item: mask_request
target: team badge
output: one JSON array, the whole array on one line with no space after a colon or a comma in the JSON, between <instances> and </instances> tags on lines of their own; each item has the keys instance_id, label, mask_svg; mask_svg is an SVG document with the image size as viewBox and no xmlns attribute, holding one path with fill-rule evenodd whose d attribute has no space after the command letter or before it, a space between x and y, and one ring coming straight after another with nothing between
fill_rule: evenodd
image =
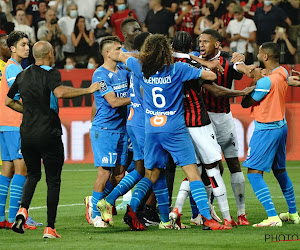
<instances>
[{"instance_id":1,"label":"team badge","mask_svg":"<svg viewBox=\"0 0 300 250\"><path fill-rule=\"evenodd\" d=\"M98 84L100 84L100 91L103 92L107 91L108 89L106 84L105 81L102 81Z\"/></svg>"}]
</instances>

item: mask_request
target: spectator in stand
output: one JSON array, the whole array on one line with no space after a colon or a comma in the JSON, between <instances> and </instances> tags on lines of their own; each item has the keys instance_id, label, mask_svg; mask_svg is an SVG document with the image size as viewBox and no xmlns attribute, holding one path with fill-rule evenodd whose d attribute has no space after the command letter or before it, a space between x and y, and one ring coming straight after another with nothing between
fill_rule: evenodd
<instances>
[{"instance_id":1,"label":"spectator in stand","mask_svg":"<svg viewBox=\"0 0 300 250\"><path fill-rule=\"evenodd\" d=\"M177 31L185 31L191 35L191 37L193 37L194 25L198 17L194 7L193 6L189 0L181 0L180 4L180 8L179 12L175 14L175 21L176 25L175 27Z\"/></svg>"},{"instance_id":2,"label":"spectator in stand","mask_svg":"<svg viewBox=\"0 0 300 250\"><path fill-rule=\"evenodd\" d=\"M296 49L297 45L294 41L289 39L288 34L289 25L285 22L282 23L276 26L275 33L275 39L272 41L280 46L280 52L279 63L282 64L294 64L294 56L296 53Z\"/></svg>"},{"instance_id":3,"label":"spectator in stand","mask_svg":"<svg viewBox=\"0 0 300 250\"><path fill-rule=\"evenodd\" d=\"M2 12L2 7L0 4L0 28L3 28L6 23L7 23L7 19L5 14L6 13Z\"/></svg>"},{"instance_id":4,"label":"spectator in stand","mask_svg":"<svg viewBox=\"0 0 300 250\"><path fill-rule=\"evenodd\" d=\"M62 49L65 57L70 56L72 56L75 52L75 47L74 47L72 42L71 35L74 29L76 19L78 15L78 9L77 5L73 2L67 6L67 16L65 16L58 20L58 24L62 32L66 37L67 39L67 43L63 45Z\"/></svg>"},{"instance_id":5,"label":"spectator in stand","mask_svg":"<svg viewBox=\"0 0 300 250\"><path fill-rule=\"evenodd\" d=\"M112 13L109 8L106 12L103 5L97 5L96 7L94 16L92 20L91 21L91 28L93 31L97 42L100 42L102 38L106 36L111 34L111 29L109 25L108 21Z\"/></svg>"},{"instance_id":6,"label":"spectator in stand","mask_svg":"<svg viewBox=\"0 0 300 250\"><path fill-rule=\"evenodd\" d=\"M46 20L46 24L42 25L38 30L37 36L38 40L44 40L50 42L53 47L55 54L56 63L56 67L60 68L63 66L64 56L62 49L62 45L66 44L67 42L67 38L62 32L57 22L56 14L55 13L52 9L48 9L45 16Z\"/></svg>"},{"instance_id":7,"label":"spectator in stand","mask_svg":"<svg viewBox=\"0 0 300 250\"><path fill-rule=\"evenodd\" d=\"M86 20L87 29L89 30L90 28L91 19L93 18L96 5L98 0L72 0L77 4L78 8L78 13L79 15L84 17Z\"/></svg>"},{"instance_id":8,"label":"spectator in stand","mask_svg":"<svg viewBox=\"0 0 300 250\"><path fill-rule=\"evenodd\" d=\"M283 22L287 22L289 26L291 25L291 21L283 10L277 7L272 4L272 1L268 0L264 0L264 5L256 10L255 12L254 19L257 29L257 44L260 45L265 42L268 42L274 39L274 32L277 25Z\"/></svg>"},{"instance_id":9,"label":"spectator in stand","mask_svg":"<svg viewBox=\"0 0 300 250\"><path fill-rule=\"evenodd\" d=\"M257 29L253 20L244 17L244 13L243 9L240 5L236 5L233 10L235 19L230 21L227 27L226 31L228 40L230 43L230 48L232 53L235 52L242 54L246 57L245 61L246 65L253 64L253 54L254 50L252 44L256 42L256 33Z\"/></svg>"},{"instance_id":10,"label":"spectator in stand","mask_svg":"<svg viewBox=\"0 0 300 250\"><path fill-rule=\"evenodd\" d=\"M163 7L173 13L176 13L179 5L179 0L161 0L161 3Z\"/></svg>"},{"instance_id":11,"label":"spectator in stand","mask_svg":"<svg viewBox=\"0 0 300 250\"><path fill-rule=\"evenodd\" d=\"M174 23L175 25L173 14L162 6L161 1L162 0L150 0L149 5L150 10L147 15L145 21L146 22L142 25L143 29L143 32L147 32L147 31L153 34L163 34L167 36L173 37L174 33Z\"/></svg>"},{"instance_id":12,"label":"spectator in stand","mask_svg":"<svg viewBox=\"0 0 300 250\"><path fill-rule=\"evenodd\" d=\"M74 2L71 0L51 0L48 5L49 5L49 7L53 9L56 14L56 15L58 18L59 19L63 17L67 16L67 6Z\"/></svg>"},{"instance_id":13,"label":"spectator in stand","mask_svg":"<svg viewBox=\"0 0 300 250\"><path fill-rule=\"evenodd\" d=\"M32 26L33 22L33 20L39 16L38 3L39 2L45 0L25 0L25 5L26 13L28 18L29 24L27 25Z\"/></svg>"},{"instance_id":14,"label":"spectator in stand","mask_svg":"<svg viewBox=\"0 0 300 250\"><path fill-rule=\"evenodd\" d=\"M16 11L12 11L11 6L11 2L9 1L6 2L5 14L8 22L10 23L14 23L13 22L14 17L13 19L12 13L14 13L15 14L17 10L21 10L20 9L25 11L25 3L21 0L16 3L15 8ZM26 13L25 20L25 24L29 26L31 26L31 23L29 21L28 16Z\"/></svg>"},{"instance_id":15,"label":"spectator in stand","mask_svg":"<svg viewBox=\"0 0 300 250\"><path fill-rule=\"evenodd\" d=\"M226 2L226 8L227 12L221 16L221 20L223 21L225 29L228 25L230 21L234 19L234 15L233 10L234 8L237 4L235 0L231 0Z\"/></svg>"},{"instance_id":16,"label":"spectator in stand","mask_svg":"<svg viewBox=\"0 0 300 250\"><path fill-rule=\"evenodd\" d=\"M124 38L121 29L121 24L124 19L129 18L135 18L137 21L137 17L134 11L130 9L128 9L126 4L126 0L115 0L115 5L117 9L117 11L116 12L112 14L111 18L112 34L113 35L117 35L124 43Z\"/></svg>"},{"instance_id":17,"label":"spectator in stand","mask_svg":"<svg viewBox=\"0 0 300 250\"><path fill-rule=\"evenodd\" d=\"M103 60L102 60L98 57L97 56L93 56L89 58L88 62L87 69L96 69L103 64Z\"/></svg>"},{"instance_id":18,"label":"spectator in stand","mask_svg":"<svg viewBox=\"0 0 300 250\"><path fill-rule=\"evenodd\" d=\"M66 61L64 67L64 69L71 70L75 68L76 67L76 63L73 57L71 56L67 56L65 60Z\"/></svg>"},{"instance_id":19,"label":"spectator in stand","mask_svg":"<svg viewBox=\"0 0 300 250\"><path fill-rule=\"evenodd\" d=\"M240 1L241 6L242 6L245 13L245 17L253 19L256 9L262 7L263 5L263 0L247 0L245 1Z\"/></svg>"},{"instance_id":20,"label":"spectator in stand","mask_svg":"<svg viewBox=\"0 0 300 250\"><path fill-rule=\"evenodd\" d=\"M200 35L204 30L209 28L210 29L218 30L223 28L223 22L218 18L214 16L214 9L215 11L214 5L210 3L205 3L207 4L204 4L201 11L203 15L204 16L199 17L197 21L194 29L194 33L197 35ZM208 23L211 18L204 19L208 16L213 16L214 18L214 22L212 22L212 25L208 25L210 24Z\"/></svg>"},{"instance_id":21,"label":"spectator in stand","mask_svg":"<svg viewBox=\"0 0 300 250\"><path fill-rule=\"evenodd\" d=\"M35 32L37 32L39 27L44 24L46 23L45 15L48 9L47 3L44 1L39 1L37 5L38 7L38 14L33 17L33 20L32 25L34 28Z\"/></svg>"},{"instance_id":22,"label":"spectator in stand","mask_svg":"<svg viewBox=\"0 0 300 250\"><path fill-rule=\"evenodd\" d=\"M82 16L78 16L75 22L74 29L71 35L72 43L75 48L75 56L76 66L81 68L85 68L88 61L89 56L91 48L94 42L94 34L92 30L87 31L85 23L85 18Z\"/></svg>"},{"instance_id":23,"label":"spectator in stand","mask_svg":"<svg viewBox=\"0 0 300 250\"><path fill-rule=\"evenodd\" d=\"M128 5L130 9L131 9L136 13L139 23L144 23L145 21L145 19L149 10L149 0L127 0Z\"/></svg>"},{"instance_id":24,"label":"spectator in stand","mask_svg":"<svg viewBox=\"0 0 300 250\"><path fill-rule=\"evenodd\" d=\"M30 44L31 45L32 45L36 42L36 38L34 29L31 27L25 24L25 20L26 16L25 11L21 9L20 9L16 11L16 15L14 20L13 18L13 22L15 26L15 31L21 31L25 33L28 37Z\"/></svg>"}]
</instances>

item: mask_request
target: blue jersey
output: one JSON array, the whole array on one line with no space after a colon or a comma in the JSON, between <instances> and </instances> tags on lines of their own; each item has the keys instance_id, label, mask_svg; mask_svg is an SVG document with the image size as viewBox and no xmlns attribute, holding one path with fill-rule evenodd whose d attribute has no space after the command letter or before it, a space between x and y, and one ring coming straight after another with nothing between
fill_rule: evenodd
<instances>
[{"instance_id":1,"label":"blue jersey","mask_svg":"<svg viewBox=\"0 0 300 250\"><path fill-rule=\"evenodd\" d=\"M145 133L175 132L186 128L184 117L183 98L183 82L184 82L201 77L202 69L194 68L192 65L180 62L175 63L168 68L165 68L153 75L148 79L146 79L141 71L141 66L139 62L136 58L131 57L127 59L126 65L136 76L143 79L141 82L143 88L144 100L144 107L146 115L145 118Z\"/></svg>"},{"instance_id":2,"label":"blue jersey","mask_svg":"<svg viewBox=\"0 0 300 250\"><path fill-rule=\"evenodd\" d=\"M94 96L96 107L96 113L92 123L93 129L103 129L116 132L122 133L126 133L126 124L127 110L126 106L117 107L113 109L104 97L107 93L114 92L117 98L127 98L128 83L129 71L119 65L117 67L117 73L112 72L103 67L102 66L95 70L93 75L92 82L99 82L100 86L101 86L100 90L95 92Z\"/></svg>"},{"instance_id":3,"label":"blue jersey","mask_svg":"<svg viewBox=\"0 0 300 250\"><path fill-rule=\"evenodd\" d=\"M135 74L131 72L130 80L130 84L129 95L131 99L131 104L130 111L128 116L127 125L129 126L136 127L140 127L144 128L145 126L145 112L143 106L143 96L142 98L140 87L141 89L141 85L140 80L141 82L142 78L138 78Z\"/></svg>"}]
</instances>

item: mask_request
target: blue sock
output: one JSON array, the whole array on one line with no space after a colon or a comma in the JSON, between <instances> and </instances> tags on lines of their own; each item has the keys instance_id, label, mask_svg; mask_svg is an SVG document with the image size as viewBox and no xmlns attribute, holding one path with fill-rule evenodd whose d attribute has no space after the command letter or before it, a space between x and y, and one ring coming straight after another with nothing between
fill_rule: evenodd
<instances>
[{"instance_id":1,"label":"blue sock","mask_svg":"<svg viewBox=\"0 0 300 250\"><path fill-rule=\"evenodd\" d=\"M194 200L197 205L199 211L201 215L205 217L207 220L211 220L212 218L210 214L210 211L208 203L207 193L206 193L204 185L202 181L192 181L194 182L190 182L190 187L192 196Z\"/></svg>"},{"instance_id":2,"label":"blue sock","mask_svg":"<svg viewBox=\"0 0 300 250\"><path fill-rule=\"evenodd\" d=\"M108 180L107 180L104 191L103 190L104 196L105 198L114 188L110 181Z\"/></svg>"},{"instance_id":3,"label":"blue sock","mask_svg":"<svg viewBox=\"0 0 300 250\"><path fill-rule=\"evenodd\" d=\"M118 197L127 193L130 189L134 187L134 185L143 177L135 170L133 170L133 171L126 175L120 182L106 198L106 200L109 204L114 205L115 205L115 202Z\"/></svg>"},{"instance_id":4,"label":"blue sock","mask_svg":"<svg viewBox=\"0 0 300 250\"><path fill-rule=\"evenodd\" d=\"M262 204L264 207L267 213L268 217L277 216L277 212L276 211L273 203L271 197L269 189L263 178L263 175L258 173L255 173L251 174L247 174L248 179L251 185L256 196Z\"/></svg>"},{"instance_id":5,"label":"blue sock","mask_svg":"<svg viewBox=\"0 0 300 250\"><path fill-rule=\"evenodd\" d=\"M12 179L10 190L10 197L9 212L8 219L9 223L10 223L14 222L15 218L16 215L19 209L21 197L22 197L23 189L23 187L25 183L26 177L21 175L15 174Z\"/></svg>"},{"instance_id":6,"label":"blue sock","mask_svg":"<svg viewBox=\"0 0 300 250\"><path fill-rule=\"evenodd\" d=\"M134 190L133 195L131 199L130 206L134 213L135 211L136 213L138 206L139 206L141 201L144 197L148 191L152 186L152 183L148 178L144 177L138 182Z\"/></svg>"},{"instance_id":7,"label":"blue sock","mask_svg":"<svg viewBox=\"0 0 300 250\"><path fill-rule=\"evenodd\" d=\"M97 192L93 190L93 195L92 199L93 209L92 217L93 219L97 216L101 216L100 212L97 209L97 205L98 201L104 198L105 197L104 192Z\"/></svg>"},{"instance_id":8,"label":"blue sock","mask_svg":"<svg viewBox=\"0 0 300 250\"><path fill-rule=\"evenodd\" d=\"M9 187L11 179L11 178L0 175L0 222L2 222L6 220L5 213L5 209L8 192Z\"/></svg>"},{"instance_id":9,"label":"blue sock","mask_svg":"<svg viewBox=\"0 0 300 250\"><path fill-rule=\"evenodd\" d=\"M164 223L169 221L169 196L168 189L167 187L165 174L163 174L161 173L158 179L154 185L153 183L153 187L152 187L155 194L159 210L160 218L163 223L164 221Z\"/></svg>"},{"instance_id":10,"label":"blue sock","mask_svg":"<svg viewBox=\"0 0 300 250\"><path fill-rule=\"evenodd\" d=\"M190 202L192 213L192 217L193 219L197 217L199 213L199 211L195 202L192 196L190 194L189 199L190 197Z\"/></svg>"},{"instance_id":11,"label":"blue sock","mask_svg":"<svg viewBox=\"0 0 300 250\"><path fill-rule=\"evenodd\" d=\"M278 181L282 190L283 194L285 198L289 209L289 213L296 213L297 211L295 197L294 192L293 185L287 173L287 171L284 172L280 174L274 174Z\"/></svg>"}]
</instances>

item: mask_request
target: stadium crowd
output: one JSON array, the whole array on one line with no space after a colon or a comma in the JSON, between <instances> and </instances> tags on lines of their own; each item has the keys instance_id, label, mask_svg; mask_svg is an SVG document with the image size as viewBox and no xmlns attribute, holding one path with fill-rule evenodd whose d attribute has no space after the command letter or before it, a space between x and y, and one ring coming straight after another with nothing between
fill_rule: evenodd
<instances>
[{"instance_id":1,"label":"stadium crowd","mask_svg":"<svg viewBox=\"0 0 300 250\"><path fill-rule=\"evenodd\" d=\"M256 0L241 1L231 0L226 1L216 0L141 0L137 1L131 0L89 0L85 1L75 0L1 0L0 10L1 14L0 34L8 34L14 30L24 31L28 36L32 46L38 40L48 40L55 49L56 59L56 68L84 68L95 69L104 62L98 50L98 44L104 36L116 35L124 42L124 38L121 31L121 23L125 18L133 17L141 24L143 31L148 31L153 34L165 34L171 39L176 31L186 31L193 37L194 50L199 50L195 39L207 28L216 30L223 36L222 50L245 54L246 63L251 63L255 60L259 45L267 41L273 41L279 44L281 48L280 64L293 64L299 62L299 55L297 58L297 49L300 45L299 36L299 26L300 22L299 1L295 0L276 0L272 1ZM33 63L33 57L31 56L22 63L24 67Z\"/></svg>"}]
</instances>

